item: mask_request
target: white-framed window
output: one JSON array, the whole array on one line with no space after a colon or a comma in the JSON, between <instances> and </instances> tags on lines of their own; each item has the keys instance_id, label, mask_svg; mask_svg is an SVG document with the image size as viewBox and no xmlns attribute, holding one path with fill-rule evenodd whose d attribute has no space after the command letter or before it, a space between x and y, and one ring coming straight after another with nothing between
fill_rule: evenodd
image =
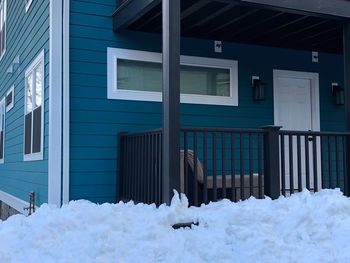
<instances>
[{"instance_id":1,"label":"white-framed window","mask_svg":"<svg viewBox=\"0 0 350 263\"><path fill-rule=\"evenodd\" d=\"M5 106L5 98L3 98L0 102L0 164L4 163L4 154L5 146L4 148L5 142L5 111L6 113Z\"/></svg>"},{"instance_id":2,"label":"white-framed window","mask_svg":"<svg viewBox=\"0 0 350 263\"><path fill-rule=\"evenodd\" d=\"M158 53L114 48L108 48L107 54L108 66L108 99L114 99L148 101L162 101L162 54ZM181 56L181 71L180 75L181 103L206 104L215 105L238 106L238 62L233 60L188 56Z\"/></svg>"},{"instance_id":3,"label":"white-framed window","mask_svg":"<svg viewBox=\"0 0 350 263\"><path fill-rule=\"evenodd\" d=\"M7 0L0 0L0 61L6 51L6 32L7 8Z\"/></svg>"},{"instance_id":4,"label":"white-framed window","mask_svg":"<svg viewBox=\"0 0 350 263\"><path fill-rule=\"evenodd\" d=\"M7 91L5 99L6 112L10 111L14 106L14 86L13 86Z\"/></svg>"},{"instance_id":5,"label":"white-framed window","mask_svg":"<svg viewBox=\"0 0 350 263\"><path fill-rule=\"evenodd\" d=\"M25 73L25 92L24 123L24 160L26 161L43 160L44 116L44 78L45 74L44 69L44 51L42 51L27 69Z\"/></svg>"},{"instance_id":6,"label":"white-framed window","mask_svg":"<svg viewBox=\"0 0 350 263\"><path fill-rule=\"evenodd\" d=\"M25 4L25 11L26 13L29 9L33 1L34 0L24 0Z\"/></svg>"}]
</instances>

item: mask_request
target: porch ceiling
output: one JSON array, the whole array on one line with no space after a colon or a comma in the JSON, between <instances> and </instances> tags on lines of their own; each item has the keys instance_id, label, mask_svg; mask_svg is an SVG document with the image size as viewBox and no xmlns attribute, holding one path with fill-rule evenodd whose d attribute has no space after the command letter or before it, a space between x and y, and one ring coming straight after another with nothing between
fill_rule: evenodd
<instances>
[{"instance_id":1,"label":"porch ceiling","mask_svg":"<svg viewBox=\"0 0 350 263\"><path fill-rule=\"evenodd\" d=\"M330 15L323 13L307 12L303 10L277 6L271 6L266 3L260 4L250 0L241 1L223 0L181 0L181 36L201 38L279 47L339 53L343 53L343 25L345 17ZM157 33L161 33L162 27L162 9L160 0L126 0L114 15L114 21L115 29L124 28L132 30ZM127 20L127 15L132 15L130 10L134 10L134 18ZM345 2L350 8L350 3L346 1L334 0L340 2Z\"/></svg>"}]
</instances>

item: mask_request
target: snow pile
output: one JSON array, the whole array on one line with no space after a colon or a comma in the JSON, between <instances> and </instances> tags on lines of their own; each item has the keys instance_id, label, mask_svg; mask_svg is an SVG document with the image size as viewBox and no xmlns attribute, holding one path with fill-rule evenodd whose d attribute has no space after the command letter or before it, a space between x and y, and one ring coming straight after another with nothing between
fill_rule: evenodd
<instances>
[{"instance_id":1,"label":"snow pile","mask_svg":"<svg viewBox=\"0 0 350 263\"><path fill-rule=\"evenodd\" d=\"M306 191L296 194L289 198L281 198L275 201L250 199L236 204L225 200L197 208L189 208L186 197L175 196L170 207L162 206L158 209L153 205L149 205L126 203L97 205L86 201L77 201L58 209L44 204L34 215L27 218L20 215L12 217L8 220L0 223L0 262L130 262L134 263L155 262L310 262L350 262L350 200L342 195L339 190L325 190L314 195ZM176 230L172 229L171 224L189 221L198 221L200 225L189 228Z\"/></svg>"}]
</instances>

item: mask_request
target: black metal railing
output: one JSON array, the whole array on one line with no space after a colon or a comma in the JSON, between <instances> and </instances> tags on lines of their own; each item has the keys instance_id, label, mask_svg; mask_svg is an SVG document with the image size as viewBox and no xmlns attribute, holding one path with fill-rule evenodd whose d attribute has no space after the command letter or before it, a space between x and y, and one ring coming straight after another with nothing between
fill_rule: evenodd
<instances>
[{"instance_id":1,"label":"black metal railing","mask_svg":"<svg viewBox=\"0 0 350 263\"><path fill-rule=\"evenodd\" d=\"M311 191L316 192L321 189L330 188L339 188L347 195L347 177L348 173L347 160L347 142L350 138L350 134L340 132L284 131L280 131L280 136L281 190L282 195L289 195L300 191L305 188Z\"/></svg>"},{"instance_id":2,"label":"black metal railing","mask_svg":"<svg viewBox=\"0 0 350 263\"><path fill-rule=\"evenodd\" d=\"M120 199L125 201L132 200L136 202L152 203L161 204L162 202L162 130L155 130L147 132L128 134L122 132L119 136L119 162L120 178L118 191L120 194Z\"/></svg>"},{"instance_id":3,"label":"black metal railing","mask_svg":"<svg viewBox=\"0 0 350 263\"><path fill-rule=\"evenodd\" d=\"M264 194L263 183L263 151L265 130L261 129L235 129L213 128L183 128L181 135L181 148L180 181L180 190L188 196L190 204L197 205L225 198L235 201L253 196L257 198L263 198Z\"/></svg>"},{"instance_id":4,"label":"black metal railing","mask_svg":"<svg viewBox=\"0 0 350 263\"><path fill-rule=\"evenodd\" d=\"M350 133L334 132L315 132L283 131L278 127L270 126L260 129L203 128L189 127L181 128L180 157L180 191L186 194L191 205L198 205L225 198L235 201L245 199L251 196L258 198L269 196L274 199L281 195L287 196L306 188L314 192L324 188L339 188L348 195L348 145L350 138ZM153 131L136 133L121 133L119 137L119 192L121 200L133 200L137 202L162 204L162 130Z\"/></svg>"}]
</instances>

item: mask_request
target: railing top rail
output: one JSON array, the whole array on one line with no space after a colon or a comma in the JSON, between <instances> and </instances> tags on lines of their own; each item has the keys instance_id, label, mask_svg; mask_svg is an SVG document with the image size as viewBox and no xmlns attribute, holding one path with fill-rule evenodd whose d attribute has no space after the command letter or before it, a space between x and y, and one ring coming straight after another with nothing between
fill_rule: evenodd
<instances>
[{"instance_id":1,"label":"railing top rail","mask_svg":"<svg viewBox=\"0 0 350 263\"><path fill-rule=\"evenodd\" d=\"M266 130L262 129L254 128L233 128L215 127L182 127L181 130L183 132L216 132L235 133L266 133Z\"/></svg>"},{"instance_id":2,"label":"railing top rail","mask_svg":"<svg viewBox=\"0 0 350 263\"><path fill-rule=\"evenodd\" d=\"M127 137L131 136L135 136L148 135L158 134L162 133L162 129L155 129L153 130L144 131L134 132L124 132L126 133L122 132L118 134L121 136Z\"/></svg>"},{"instance_id":3,"label":"railing top rail","mask_svg":"<svg viewBox=\"0 0 350 263\"><path fill-rule=\"evenodd\" d=\"M228 133L259 133L263 134L267 132L265 129L253 128L235 128L213 127L182 127L180 132L214 132L223 133L221 132ZM345 132L323 131L302 131L284 130L280 130L279 133L281 135L286 135L317 136L350 136L350 132ZM145 131L133 132L129 133L127 132L123 133L123 132L119 133L120 136L127 136L125 137L134 136L142 136L147 135L158 134L162 133L162 129L161 128L152 130Z\"/></svg>"},{"instance_id":4,"label":"railing top rail","mask_svg":"<svg viewBox=\"0 0 350 263\"><path fill-rule=\"evenodd\" d=\"M350 136L350 132L342 132L324 131L299 131L285 130L281 130L279 131L280 135L295 135L314 136Z\"/></svg>"}]
</instances>

